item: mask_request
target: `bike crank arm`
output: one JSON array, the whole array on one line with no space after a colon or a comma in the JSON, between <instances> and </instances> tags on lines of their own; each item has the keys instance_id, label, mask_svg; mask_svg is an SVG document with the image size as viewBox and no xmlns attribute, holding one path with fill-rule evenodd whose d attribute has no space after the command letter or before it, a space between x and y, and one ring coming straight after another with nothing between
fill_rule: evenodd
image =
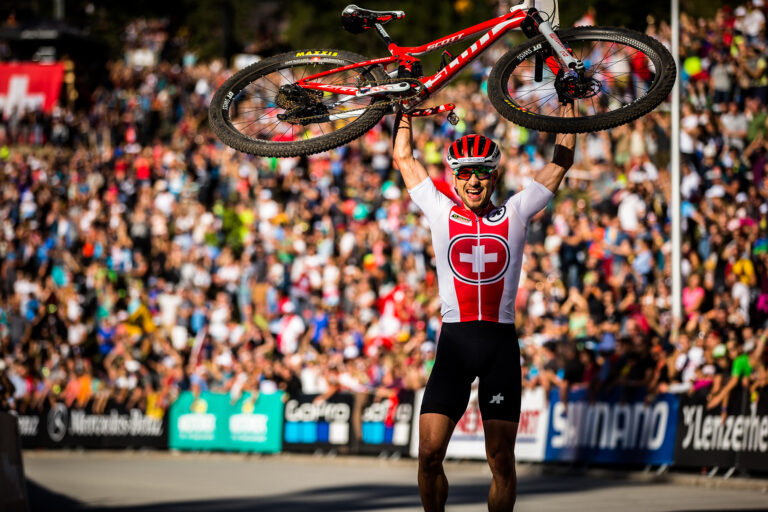
<instances>
[{"instance_id":1,"label":"bike crank arm","mask_svg":"<svg viewBox=\"0 0 768 512\"><path fill-rule=\"evenodd\" d=\"M406 115L413 117L425 117L447 112L449 112L448 117L448 121L455 126L459 120L458 116L454 112L455 108L455 104L451 103L448 103L435 107L420 109L414 109L406 112Z\"/></svg>"},{"instance_id":2,"label":"bike crank arm","mask_svg":"<svg viewBox=\"0 0 768 512\"><path fill-rule=\"evenodd\" d=\"M415 109L405 112L405 114L411 117L423 117L435 115L441 113L453 111L455 108L455 104L449 103L435 107L420 109Z\"/></svg>"},{"instance_id":3,"label":"bike crank arm","mask_svg":"<svg viewBox=\"0 0 768 512\"><path fill-rule=\"evenodd\" d=\"M360 87L355 96L360 97L369 96L387 93L396 93L409 91L413 86L407 82L397 82L399 83L386 84L374 86L366 86Z\"/></svg>"}]
</instances>

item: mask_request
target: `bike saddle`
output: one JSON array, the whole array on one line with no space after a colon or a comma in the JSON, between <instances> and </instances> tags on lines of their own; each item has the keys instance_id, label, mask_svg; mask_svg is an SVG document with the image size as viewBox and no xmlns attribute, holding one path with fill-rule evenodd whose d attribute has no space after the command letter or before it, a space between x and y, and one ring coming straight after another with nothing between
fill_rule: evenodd
<instances>
[{"instance_id":1,"label":"bike saddle","mask_svg":"<svg viewBox=\"0 0 768 512\"><path fill-rule=\"evenodd\" d=\"M342 13L342 24L345 30L355 34L360 33L371 28L377 23L384 24L395 19L401 19L405 17L404 11L376 11L364 9L353 4L346 6Z\"/></svg>"}]
</instances>

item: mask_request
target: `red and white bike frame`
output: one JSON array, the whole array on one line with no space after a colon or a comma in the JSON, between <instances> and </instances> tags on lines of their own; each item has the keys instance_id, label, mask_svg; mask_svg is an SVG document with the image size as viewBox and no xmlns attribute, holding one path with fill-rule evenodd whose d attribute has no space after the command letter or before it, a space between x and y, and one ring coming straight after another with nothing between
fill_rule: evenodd
<instances>
[{"instance_id":1,"label":"red and white bike frame","mask_svg":"<svg viewBox=\"0 0 768 512\"><path fill-rule=\"evenodd\" d=\"M395 63L410 68L413 63L418 62L418 57L459 42L484 31L486 33L434 75L417 78L424 86L419 98L411 101L410 106L416 105L446 85L468 64L509 31L520 28L522 23L526 19L528 11L533 5L534 0L526 0L522 3L512 7L508 13L421 46L411 47L399 46L394 43L387 45L391 56L370 60L333 69L303 78L296 83L302 88L326 91L338 94L358 97L407 90L410 86L405 83L387 84L382 86L362 87L347 86L319 83L314 80L336 73L359 68L380 65L384 66ZM538 23L538 29L552 46L558 59L551 57L546 60L547 65L556 75L562 65L567 69L573 69L578 63L555 34L549 22ZM386 33L381 34L387 39Z\"/></svg>"}]
</instances>

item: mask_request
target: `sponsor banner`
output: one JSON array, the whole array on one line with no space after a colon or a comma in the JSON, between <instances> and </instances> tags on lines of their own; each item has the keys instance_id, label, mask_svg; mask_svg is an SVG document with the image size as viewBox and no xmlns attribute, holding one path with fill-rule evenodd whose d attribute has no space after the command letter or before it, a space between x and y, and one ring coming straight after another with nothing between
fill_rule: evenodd
<instances>
[{"instance_id":1,"label":"sponsor banner","mask_svg":"<svg viewBox=\"0 0 768 512\"><path fill-rule=\"evenodd\" d=\"M550 392L550 412L545 461L582 461L602 463L639 464L670 464L673 460L678 409L678 397L670 394L660 394L653 403L646 405L643 401L629 402L620 402L618 390L608 396L602 396L593 402L588 401L585 390L571 391L566 405L562 402L557 391Z\"/></svg>"},{"instance_id":2,"label":"sponsor banner","mask_svg":"<svg viewBox=\"0 0 768 512\"><path fill-rule=\"evenodd\" d=\"M543 461L546 446L549 411L545 393L540 387L534 390L525 390L522 395L521 414L515 450L517 460L534 461ZM457 424L446 452L446 457L468 459L486 459L485 440L480 411L477 398L477 388L473 385L467 410ZM418 413L423 395L423 390L419 390L416 394L412 441L410 451L412 457L418 457Z\"/></svg>"},{"instance_id":3,"label":"sponsor banner","mask_svg":"<svg viewBox=\"0 0 768 512\"><path fill-rule=\"evenodd\" d=\"M543 461L545 455L549 414L549 409L544 388L537 388L533 390L525 390L522 395L521 414L515 448L515 453L517 460L528 461Z\"/></svg>"},{"instance_id":4,"label":"sponsor banner","mask_svg":"<svg viewBox=\"0 0 768 512\"><path fill-rule=\"evenodd\" d=\"M44 64L36 63L11 63L9 64L0 64L0 111L6 119L14 112L44 111L49 114L58 101L64 74L63 64L59 63Z\"/></svg>"},{"instance_id":5,"label":"sponsor banner","mask_svg":"<svg viewBox=\"0 0 768 512\"><path fill-rule=\"evenodd\" d=\"M232 403L229 394L203 393L197 398L189 391L181 394L176 402L172 405L169 417L170 428L169 445L172 449L241 451L274 453L281 451L282 401L283 393L253 395L245 392L236 403Z\"/></svg>"},{"instance_id":6,"label":"sponsor banner","mask_svg":"<svg viewBox=\"0 0 768 512\"><path fill-rule=\"evenodd\" d=\"M679 425L676 443L675 465L697 467L710 466L729 467L738 466L744 469L768 471L768 397L764 396L758 401L747 403L742 414L735 414L730 410L724 417L718 408L706 410L706 398L699 396L680 395Z\"/></svg>"},{"instance_id":7,"label":"sponsor banner","mask_svg":"<svg viewBox=\"0 0 768 512\"><path fill-rule=\"evenodd\" d=\"M20 434L16 416L0 411L0 510L7 512L24 512L29 511L22 459L20 441Z\"/></svg>"},{"instance_id":8,"label":"sponsor banner","mask_svg":"<svg viewBox=\"0 0 768 512\"><path fill-rule=\"evenodd\" d=\"M94 413L90 408L82 409L68 408L64 403L47 404L42 411L32 414L18 414L23 448L70 448L74 447L114 449L129 448L150 448L163 449L167 448L167 425L165 419L147 415L139 409L128 410L121 404L110 402L102 413Z\"/></svg>"},{"instance_id":9,"label":"sponsor banner","mask_svg":"<svg viewBox=\"0 0 768 512\"><path fill-rule=\"evenodd\" d=\"M318 449L337 449L347 452L351 446L352 438L351 418L354 406L354 396L349 394L337 393L324 401L315 403L315 399L320 395L304 395L288 400L285 405L283 439L283 446L285 451L312 451Z\"/></svg>"},{"instance_id":10,"label":"sponsor banner","mask_svg":"<svg viewBox=\"0 0 768 512\"><path fill-rule=\"evenodd\" d=\"M404 455L408 453L411 437L411 431L414 414L414 393L410 391L402 391L395 397L376 401L373 395L359 395L354 397L361 402L355 407L352 420L359 453L399 452Z\"/></svg>"}]
</instances>

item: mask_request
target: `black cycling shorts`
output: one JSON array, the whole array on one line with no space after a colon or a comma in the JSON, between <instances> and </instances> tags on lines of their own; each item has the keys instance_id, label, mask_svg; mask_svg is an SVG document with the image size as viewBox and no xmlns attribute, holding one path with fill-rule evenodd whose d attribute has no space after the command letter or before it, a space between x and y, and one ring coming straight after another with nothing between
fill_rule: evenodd
<instances>
[{"instance_id":1,"label":"black cycling shorts","mask_svg":"<svg viewBox=\"0 0 768 512\"><path fill-rule=\"evenodd\" d=\"M483 420L494 419L519 422L521 405L521 378L520 351L514 325L487 321L473 321L454 323L443 323L437 346L436 360L425 390L420 413L437 413L445 415L457 423L466 410L473 380L479 376L478 401Z\"/></svg>"}]
</instances>

